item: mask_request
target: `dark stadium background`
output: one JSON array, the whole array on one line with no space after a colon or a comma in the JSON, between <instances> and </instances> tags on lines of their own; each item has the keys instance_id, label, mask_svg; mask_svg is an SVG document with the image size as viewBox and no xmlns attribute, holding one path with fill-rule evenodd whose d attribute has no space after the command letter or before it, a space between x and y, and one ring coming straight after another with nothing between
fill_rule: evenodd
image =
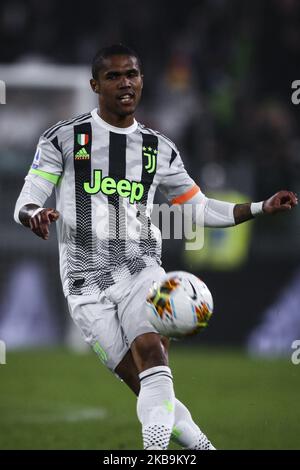
<instances>
[{"instance_id":1,"label":"dark stadium background","mask_svg":"<svg viewBox=\"0 0 300 470\"><path fill-rule=\"evenodd\" d=\"M238 202L263 200L282 188L300 192L300 138L299 127L300 107L292 103L292 82L300 78L300 3L295 0L268 0L245 2L237 0L212 0L183 2L119 0L108 2L91 0L83 6L70 1L2 0L0 7L0 79L6 81L6 104L0 105L0 257L0 337L7 345L7 366L0 365L0 379L4 368L9 368L9 352L28 346L54 345L80 349L70 323L60 284L55 230L47 244L13 222L14 205L34 153L39 134L58 120L68 118L73 95L66 88L21 87L29 79L21 72L32 65L34 71L49 66L48 81L56 83L56 70L69 66L77 66L87 73L94 53L101 46L121 41L134 48L142 59L145 81L143 97L137 116L141 122L168 135L178 146L187 169L206 194ZM298 208L293 213L272 218L258 218L239 229L219 230L206 233L203 253L185 252L183 240L163 241L163 265L166 270L187 270L199 275L211 289L215 302L215 312L208 330L183 345L237 349L246 354L271 357L283 356L287 368L291 366L291 339L300 339L300 279L300 212ZM88 111L93 98L90 91L88 100L82 100L78 114ZM3 446L22 447L22 442L8 441ZM300 366L293 366L293 377L299 377ZM256 331L260 339L251 343L249 339ZM70 74L70 80L76 83L78 75ZM5 80L9 70L14 82Z\"/></svg>"}]
</instances>

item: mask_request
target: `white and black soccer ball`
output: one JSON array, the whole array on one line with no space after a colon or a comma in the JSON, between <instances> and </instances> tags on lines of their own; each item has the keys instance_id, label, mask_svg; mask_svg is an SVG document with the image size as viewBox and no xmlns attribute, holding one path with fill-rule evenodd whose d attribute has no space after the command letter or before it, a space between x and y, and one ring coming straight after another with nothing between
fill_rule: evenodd
<instances>
[{"instance_id":1,"label":"white and black soccer ball","mask_svg":"<svg viewBox=\"0 0 300 470\"><path fill-rule=\"evenodd\" d=\"M146 301L146 307L147 317L150 322L161 335L173 338L181 338L187 336L194 335L207 326L209 320L213 312L213 301L211 293L205 283L193 274L182 271L169 272L169 273L158 282L154 282L148 294Z\"/></svg>"}]
</instances>

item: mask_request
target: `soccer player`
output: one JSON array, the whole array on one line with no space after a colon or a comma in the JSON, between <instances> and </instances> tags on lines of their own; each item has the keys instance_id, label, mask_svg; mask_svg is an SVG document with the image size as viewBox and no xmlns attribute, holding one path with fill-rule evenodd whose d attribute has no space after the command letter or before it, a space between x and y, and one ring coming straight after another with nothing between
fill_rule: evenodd
<instances>
[{"instance_id":1,"label":"soccer player","mask_svg":"<svg viewBox=\"0 0 300 470\"><path fill-rule=\"evenodd\" d=\"M185 448L198 450L215 449L193 420L188 409L175 397L172 374L168 364L168 340L162 338L147 321L144 310L146 294L153 281L161 278L166 273L161 266L161 236L159 230L151 224L150 213L155 191L158 187L172 204L190 204L201 209L193 212L194 221L212 227L232 226L251 219L259 213L270 214L291 210L297 203L297 196L289 191L280 191L266 201L250 204L233 204L206 198L186 171L176 146L168 138L136 121L133 116L141 97L143 82L140 60L134 51L123 45L114 45L98 51L93 61L91 85L99 100L99 108L69 120L59 122L47 130L40 138L34 159L17 202L14 216L16 221L31 229L38 237L48 240L50 223L57 221L61 277L71 316L82 332L86 340L110 370L114 371L137 394L137 414L141 423L144 449L167 449L171 435ZM43 207L55 186L56 190L57 209Z\"/></svg>"}]
</instances>

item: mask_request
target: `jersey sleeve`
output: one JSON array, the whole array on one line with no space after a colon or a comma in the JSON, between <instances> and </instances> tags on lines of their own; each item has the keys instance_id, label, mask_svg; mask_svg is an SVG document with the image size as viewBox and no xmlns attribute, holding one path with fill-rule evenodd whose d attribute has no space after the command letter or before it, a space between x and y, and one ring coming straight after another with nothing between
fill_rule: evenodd
<instances>
[{"instance_id":1,"label":"jersey sleeve","mask_svg":"<svg viewBox=\"0 0 300 470\"><path fill-rule=\"evenodd\" d=\"M25 178L25 182L15 206L14 217L15 221L20 223L19 216L20 209L25 205L32 203L42 207L52 192L54 186L58 184L61 175L63 171L63 162L62 155L58 143L57 138L51 141L42 136L39 140L34 158L28 174Z\"/></svg>"},{"instance_id":2,"label":"jersey sleeve","mask_svg":"<svg viewBox=\"0 0 300 470\"><path fill-rule=\"evenodd\" d=\"M37 175L46 180L56 185L58 184L61 175L63 171L63 162L62 153L59 147L57 137L51 141L42 136L39 140L34 158L30 169L29 174Z\"/></svg>"},{"instance_id":3,"label":"jersey sleeve","mask_svg":"<svg viewBox=\"0 0 300 470\"><path fill-rule=\"evenodd\" d=\"M172 150L171 157L164 175L161 181L158 186L159 190L163 193L171 204L183 204L193 197L196 194L200 191L200 189L192 178L188 174L185 168L182 160L178 151Z\"/></svg>"}]
</instances>

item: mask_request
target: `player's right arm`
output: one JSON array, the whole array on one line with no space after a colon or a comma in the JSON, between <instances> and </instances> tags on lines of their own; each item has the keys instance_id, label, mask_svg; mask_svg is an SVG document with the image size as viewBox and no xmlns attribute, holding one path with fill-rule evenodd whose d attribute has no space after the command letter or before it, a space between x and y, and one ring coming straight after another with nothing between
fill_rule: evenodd
<instances>
[{"instance_id":1,"label":"player's right arm","mask_svg":"<svg viewBox=\"0 0 300 470\"><path fill-rule=\"evenodd\" d=\"M46 240L49 238L49 228L51 223L55 221L59 218L59 213L56 209L52 208L42 208L34 204L27 204L22 206L19 212L19 219L21 223L25 226L30 228L36 235Z\"/></svg>"},{"instance_id":2,"label":"player's right arm","mask_svg":"<svg viewBox=\"0 0 300 470\"><path fill-rule=\"evenodd\" d=\"M38 236L46 240L49 236L49 230L50 224L58 219L59 213L53 208L44 208L45 201L50 197L54 187L58 183L63 170L63 165L62 156L57 139L51 141L42 136L38 144L36 153L31 167L28 174L25 179L25 182L15 206L14 218L17 223L20 223L29 228Z\"/></svg>"}]
</instances>

